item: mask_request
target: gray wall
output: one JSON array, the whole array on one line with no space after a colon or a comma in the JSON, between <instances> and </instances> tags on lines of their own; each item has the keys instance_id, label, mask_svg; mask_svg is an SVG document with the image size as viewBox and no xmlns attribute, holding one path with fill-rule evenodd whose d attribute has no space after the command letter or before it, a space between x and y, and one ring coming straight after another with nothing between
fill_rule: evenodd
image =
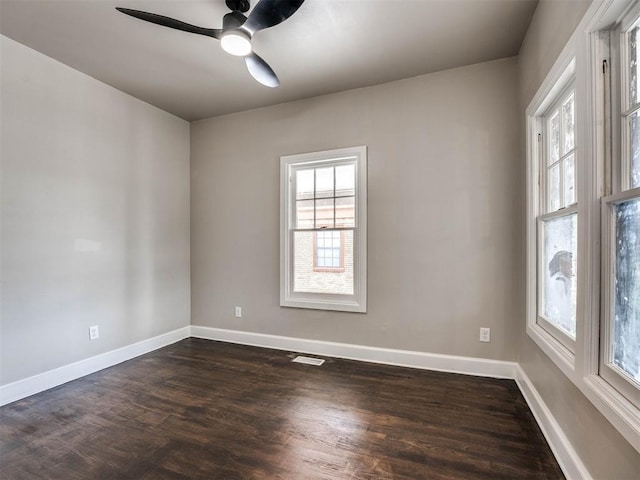
<instances>
[{"instance_id":1,"label":"gray wall","mask_svg":"<svg viewBox=\"0 0 640 480\"><path fill-rule=\"evenodd\" d=\"M512 200L519 196L518 128L516 59L506 59L346 92L219 117L192 124L191 145L192 324L270 334L428 352L515 361L522 297L511 288L520 276L515 238L520 232L522 213ZM368 184L368 314L358 314L283 308L279 306L279 156L365 144L369 153ZM492 343L478 342L480 326L492 327ZM243 318L233 318L235 305L243 307Z\"/></svg>"},{"instance_id":2,"label":"gray wall","mask_svg":"<svg viewBox=\"0 0 640 480\"><path fill-rule=\"evenodd\" d=\"M1 168L1 262L2 292L0 330L0 384L5 384L188 325L190 317L189 264L189 124L114 89L7 38L1 36ZM87 328L98 323L101 339L90 343Z\"/></svg>"},{"instance_id":3,"label":"gray wall","mask_svg":"<svg viewBox=\"0 0 640 480\"><path fill-rule=\"evenodd\" d=\"M520 341L519 362L531 380L563 430L575 450L595 479L638 479L640 468L640 456L539 348L527 335L524 330L525 309L523 303L519 319L523 329ZM577 25L590 5L591 1L541 0L521 49L519 60L520 110L519 120L524 128L525 110ZM523 139L521 150L521 172L520 176L521 190L519 202L525 212L525 148ZM525 275L525 224L523 219L520 234L522 255L520 289L524 289Z\"/></svg>"}]
</instances>

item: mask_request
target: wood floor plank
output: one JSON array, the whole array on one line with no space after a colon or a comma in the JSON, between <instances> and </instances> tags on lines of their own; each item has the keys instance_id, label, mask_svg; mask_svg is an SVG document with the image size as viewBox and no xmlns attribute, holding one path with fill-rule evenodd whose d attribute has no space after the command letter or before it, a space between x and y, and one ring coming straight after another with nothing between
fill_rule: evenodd
<instances>
[{"instance_id":1,"label":"wood floor plank","mask_svg":"<svg viewBox=\"0 0 640 480\"><path fill-rule=\"evenodd\" d=\"M293 480L380 479L408 480L429 479L560 479L564 477L514 381L433 372L329 358L319 367L290 362L297 354L190 338L141 357L0 408L0 479L208 479L289 479Z\"/></svg>"}]
</instances>

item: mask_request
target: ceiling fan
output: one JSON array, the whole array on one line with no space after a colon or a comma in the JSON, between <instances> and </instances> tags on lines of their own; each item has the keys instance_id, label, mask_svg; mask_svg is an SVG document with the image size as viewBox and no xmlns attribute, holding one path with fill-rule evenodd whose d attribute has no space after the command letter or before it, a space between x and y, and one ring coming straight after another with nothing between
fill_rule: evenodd
<instances>
[{"instance_id":1,"label":"ceiling fan","mask_svg":"<svg viewBox=\"0 0 640 480\"><path fill-rule=\"evenodd\" d=\"M223 50L231 55L244 57L245 62L250 73L259 83L272 88L278 87L280 83L278 77L268 64L252 50L251 40L254 34L259 31L279 24L294 14L305 0L260 0L248 16L243 15L250 9L250 0L226 0L226 5L232 11L224 16L222 29L203 28L168 17L152 13L125 8L115 7L118 11L136 18L159 25L187 32L220 39Z\"/></svg>"}]
</instances>

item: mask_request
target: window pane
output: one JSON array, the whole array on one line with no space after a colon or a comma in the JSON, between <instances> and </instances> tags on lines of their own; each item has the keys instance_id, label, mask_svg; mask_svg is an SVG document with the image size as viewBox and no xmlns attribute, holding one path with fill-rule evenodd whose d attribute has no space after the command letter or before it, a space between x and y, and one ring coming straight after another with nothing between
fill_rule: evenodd
<instances>
[{"instance_id":1,"label":"window pane","mask_svg":"<svg viewBox=\"0 0 640 480\"><path fill-rule=\"evenodd\" d=\"M574 148L575 141L574 140L574 127L575 123L574 116L574 97L572 94L569 99L564 103L562 108L563 114L564 147L563 154L564 154L570 151Z\"/></svg>"},{"instance_id":2,"label":"window pane","mask_svg":"<svg viewBox=\"0 0 640 480\"><path fill-rule=\"evenodd\" d=\"M560 165L558 164L549 169L548 180L548 190L549 194L548 205L548 211L550 212L558 210L560 207Z\"/></svg>"},{"instance_id":3,"label":"window pane","mask_svg":"<svg viewBox=\"0 0 640 480\"><path fill-rule=\"evenodd\" d=\"M640 187L640 120L638 117L638 112L634 112L630 117L629 122L631 145L631 153L630 157L631 167L631 188Z\"/></svg>"},{"instance_id":4,"label":"window pane","mask_svg":"<svg viewBox=\"0 0 640 480\"><path fill-rule=\"evenodd\" d=\"M334 167L326 167L324 168L317 168L316 171L316 193L315 191L316 198L334 197Z\"/></svg>"},{"instance_id":5,"label":"window pane","mask_svg":"<svg viewBox=\"0 0 640 480\"><path fill-rule=\"evenodd\" d=\"M342 237L344 241L342 247L345 251L341 253L340 248L324 248L320 257L316 259L318 268L322 261L324 267L340 268L340 271L315 271L314 266L314 236L316 232L308 232L294 232L293 277L293 292L322 293L344 295L353 295L354 291L353 286L353 231L344 231ZM333 234L328 231L329 236L324 239L333 239ZM335 250L339 250L338 256L334 255ZM341 266L342 258L345 258Z\"/></svg>"},{"instance_id":6,"label":"window pane","mask_svg":"<svg viewBox=\"0 0 640 480\"><path fill-rule=\"evenodd\" d=\"M298 170L296 173L296 200L313 199L314 179L314 169L308 169L306 170Z\"/></svg>"},{"instance_id":7,"label":"window pane","mask_svg":"<svg viewBox=\"0 0 640 480\"><path fill-rule=\"evenodd\" d=\"M316 223L315 228L334 228L334 198L315 199L316 217Z\"/></svg>"},{"instance_id":8,"label":"window pane","mask_svg":"<svg viewBox=\"0 0 640 480\"><path fill-rule=\"evenodd\" d=\"M543 226L544 232L543 271L543 292L544 296L543 315L548 321L575 338L576 328L576 292L577 246L577 214L572 214L567 216L546 221Z\"/></svg>"},{"instance_id":9,"label":"window pane","mask_svg":"<svg viewBox=\"0 0 640 480\"><path fill-rule=\"evenodd\" d=\"M556 111L554 115L551 117L550 124L550 150L548 159L550 165L556 161L560 158L560 116L559 111Z\"/></svg>"},{"instance_id":10,"label":"window pane","mask_svg":"<svg viewBox=\"0 0 640 480\"><path fill-rule=\"evenodd\" d=\"M332 232L331 241L331 246L334 247L340 247L341 243L341 233L338 231L334 231Z\"/></svg>"},{"instance_id":11,"label":"window pane","mask_svg":"<svg viewBox=\"0 0 640 480\"><path fill-rule=\"evenodd\" d=\"M297 200L296 203L296 228L314 228L314 200Z\"/></svg>"},{"instance_id":12,"label":"window pane","mask_svg":"<svg viewBox=\"0 0 640 480\"><path fill-rule=\"evenodd\" d=\"M564 160L564 206L570 205L576 202L575 185L575 162L574 155L572 154Z\"/></svg>"},{"instance_id":13,"label":"window pane","mask_svg":"<svg viewBox=\"0 0 640 480\"><path fill-rule=\"evenodd\" d=\"M613 363L633 378L640 382L640 200L638 198L615 205L615 309L614 315L612 359Z\"/></svg>"},{"instance_id":14,"label":"window pane","mask_svg":"<svg viewBox=\"0 0 640 480\"><path fill-rule=\"evenodd\" d=\"M353 196L355 193L355 165L343 165L335 168L336 182L336 196Z\"/></svg>"},{"instance_id":15,"label":"window pane","mask_svg":"<svg viewBox=\"0 0 640 480\"><path fill-rule=\"evenodd\" d=\"M339 197L335 199L336 211L336 227L355 227L355 197Z\"/></svg>"},{"instance_id":16,"label":"window pane","mask_svg":"<svg viewBox=\"0 0 640 480\"><path fill-rule=\"evenodd\" d=\"M639 102L640 97L640 77L638 74L638 42L640 29L637 27L629 32L629 52L630 56L629 61L629 74L630 86L629 97L632 105Z\"/></svg>"},{"instance_id":17,"label":"window pane","mask_svg":"<svg viewBox=\"0 0 640 480\"><path fill-rule=\"evenodd\" d=\"M331 254L330 249L318 248L316 253L317 257L317 266L320 267L324 267L331 266L327 264L329 263Z\"/></svg>"}]
</instances>

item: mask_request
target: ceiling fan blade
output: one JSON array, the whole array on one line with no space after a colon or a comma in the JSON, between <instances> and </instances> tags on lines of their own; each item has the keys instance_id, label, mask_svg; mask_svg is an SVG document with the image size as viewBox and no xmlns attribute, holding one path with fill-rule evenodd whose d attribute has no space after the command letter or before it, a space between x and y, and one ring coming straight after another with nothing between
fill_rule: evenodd
<instances>
[{"instance_id":1,"label":"ceiling fan blade","mask_svg":"<svg viewBox=\"0 0 640 480\"><path fill-rule=\"evenodd\" d=\"M222 30L218 29L212 29L195 26L172 18L152 13L136 10L118 7L115 8L117 10L123 13L142 20L159 25L187 32L216 38L220 38Z\"/></svg>"},{"instance_id":2,"label":"ceiling fan blade","mask_svg":"<svg viewBox=\"0 0 640 480\"><path fill-rule=\"evenodd\" d=\"M295 13L305 0L261 0L250 13L242 28L248 31L251 35L260 30L277 25L287 19Z\"/></svg>"},{"instance_id":3,"label":"ceiling fan blade","mask_svg":"<svg viewBox=\"0 0 640 480\"><path fill-rule=\"evenodd\" d=\"M278 77L268 64L259 56L253 52L245 57L245 61L250 74L260 83L268 87L273 88L278 87L280 84Z\"/></svg>"}]
</instances>

